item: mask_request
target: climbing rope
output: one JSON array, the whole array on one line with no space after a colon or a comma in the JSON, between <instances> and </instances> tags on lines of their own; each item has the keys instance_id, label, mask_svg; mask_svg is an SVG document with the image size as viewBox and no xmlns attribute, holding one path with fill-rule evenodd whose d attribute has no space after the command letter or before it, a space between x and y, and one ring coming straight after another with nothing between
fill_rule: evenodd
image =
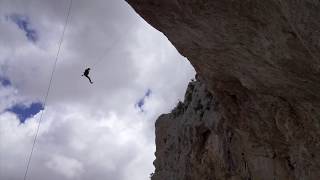
<instances>
[{"instance_id":1,"label":"climbing rope","mask_svg":"<svg viewBox=\"0 0 320 180\"><path fill-rule=\"evenodd\" d=\"M67 12L67 15L62 33L59 43L58 50L55 59L53 67L50 78L49 84L47 89L46 94L44 98L44 105L42 106L46 107L48 97L51 87L54 74L57 64L59 55L60 53L61 47L64 37L65 32L68 24L73 0L70 0L69 5ZM28 158L28 160L24 176L24 180L28 179L27 178L28 173L32 157L37 140L38 135L41 123L43 118L43 114L44 110L42 110L40 116L40 117L36 131L34 138L33 143L30 154Z\"/></svg>"},{"instance_id":2,"label":"climbing rope","mask_svg":"<svg viewBox=\"0 0 320 180\"><path fill-rule=\"evenodd\" d=\"M107 47L106 48L103 52L104 52L102 56L96 60L93 64L92 62L91 68L95 67L97 65L103 61L105 56L107 55L109 51L113 49L120 41L123 41L121 40L125 37L123 36L120 37L113 41L113 43L111 43L111 45Z\"/></svg>"}]
</instances>

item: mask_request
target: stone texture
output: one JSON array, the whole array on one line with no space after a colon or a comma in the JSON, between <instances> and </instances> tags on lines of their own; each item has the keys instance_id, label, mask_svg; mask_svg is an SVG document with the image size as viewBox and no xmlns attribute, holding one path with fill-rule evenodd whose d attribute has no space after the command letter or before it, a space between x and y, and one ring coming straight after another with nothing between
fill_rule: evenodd
<instances>
[{"instance_id":1,"label":"stone texture","mask_svg":"<svg viewBox=\"0 0 320 180\"><path fill-rule=\"evenodd\" d=\"M177 107L169 114L161 115L156 123L156 159L154 163L156 170L153 176L152 180L211 180L215 179L250 180L307 179L318 180L320 176L319 167L320 163L319 152L319 127L312 127L318 122L311 122L318 117L309 117L305 107L294 107L282 98L265 95L255 96L247 95L244 102L236 96L209 92L201 81L189 83L185 97L185 101L178 103Z\"/></svg>"},{"instance_id":2,"label":"stone texture","mask_svg":"<svg viewBox=\"0 0 320 180\"><path fill-rule=\"evenodd\" d=\"M156 124L156 171L152 180L172 180L247 179L295 179L320 180L320 0L266 0L262 1L248 0L126 0L146 21L165 34L182 55L186 56L196 70L201 80L190 84L186 94L185 102L178 104L177 108L170 114L160 116Z\"/></svg>"}]
</instances>

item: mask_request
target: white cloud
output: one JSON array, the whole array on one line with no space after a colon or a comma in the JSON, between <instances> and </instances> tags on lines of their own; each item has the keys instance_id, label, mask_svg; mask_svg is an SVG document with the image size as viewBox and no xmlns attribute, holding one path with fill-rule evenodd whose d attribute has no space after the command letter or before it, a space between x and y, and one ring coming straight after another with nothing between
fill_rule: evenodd
<instances>
[{"instance_id":1,"label":"white cloud","mask_svg":"<svg viewBox=\"0 0 320 180\"><path fill-rule=\"evenodd\" d=\"M73 179L80 176L83 171L83 167L82 163L77 160L72 158L59 155L52 155L51 159L46 163L46 166L56 172L64 176L69 179Z\"/></svg>"},{"instance_id":2,"label":"white cloud","mask_svg":"<svg viewBox=\"0 0 320 180\"><path fill-rule=\"evenodd\" d=\"M67 30L47 105L45 109L38 140L28 175L29 179L37 180L44 179L92 179L135 180L148 179L149 175L153 170L154 150L154 122L160 114L169 112L179 99L183 98L187 83L194 76L194 71L190 64L180 55L162 33L158 32L141 19L124 1L112 0L96 0L92 1L80 0L74 2L69 26ZM16 103L42 100L47 87L50 73L64 22L66 6L69 1L63 0L52 1L48 0L2 0L0 7L0 42L0 75L4 75L10 79L12 86L6 87L0 86L0 112ZM25 124L19 124L19 120L11 113L0 113L0 179L19 179L23 176L27 157L30 151L39 115L27 120ZM33 27L39 34L39 41L34 44L29 42L22 31L13 23L8 22L1 18L10 13L20 13L29 17ZM86 66L90 66L102 57L102 61L92 68L91 74L94 84L90 85L87 80L80 76ZM141 112L134 106L149 88L153 94L145 99L144 112Z\"/></svg>"}]
</instances>

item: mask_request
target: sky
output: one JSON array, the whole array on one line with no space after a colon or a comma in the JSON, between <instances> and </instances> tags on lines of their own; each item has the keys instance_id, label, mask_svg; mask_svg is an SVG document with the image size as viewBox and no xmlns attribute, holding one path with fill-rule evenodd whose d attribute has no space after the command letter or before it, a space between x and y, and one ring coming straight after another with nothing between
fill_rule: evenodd
<instances>
[{"instance_id":1,"label":"sky","mask_svg":"<svg viewBox=\"0 0 320 180\"><path fill-rule=\"evenodd\" d=\"M154 170L153 164L155 147L154 122L160 114L170 112L179 100L183 100L185 90L188 83L195 75L194 70L186 58L182 57L163 34L149 25L123 0L74 0L69 21L46 105L43 101L47 90L53 65L66 16L69 0L0 0L0 180L22 180L40 115L43 111L43 117L36 146L28 173L28 179L37 180L74 180L85 180L89 179L100 180L146 180ZM81 75L86 67L91 67L90 75L93 85Z\"/></svg>"}]
</instances>

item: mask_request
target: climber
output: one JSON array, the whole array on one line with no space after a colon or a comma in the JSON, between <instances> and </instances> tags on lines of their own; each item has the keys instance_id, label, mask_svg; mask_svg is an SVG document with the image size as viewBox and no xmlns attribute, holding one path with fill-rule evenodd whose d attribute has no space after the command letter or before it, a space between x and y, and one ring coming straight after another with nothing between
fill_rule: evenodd
<instances>
[{"instance_id":1,"label":"climber","mask_svg":"<svg viewBox=\"0 0 320 180\"><path fill-rule=\"evenodd\" d=\"M91 81L91 77L90 79L89 74L90 68L89 68L85 69L85 70L82 76L84 76L88 78L91 84L94 82Z\"/></svg>"}]
</instances>

